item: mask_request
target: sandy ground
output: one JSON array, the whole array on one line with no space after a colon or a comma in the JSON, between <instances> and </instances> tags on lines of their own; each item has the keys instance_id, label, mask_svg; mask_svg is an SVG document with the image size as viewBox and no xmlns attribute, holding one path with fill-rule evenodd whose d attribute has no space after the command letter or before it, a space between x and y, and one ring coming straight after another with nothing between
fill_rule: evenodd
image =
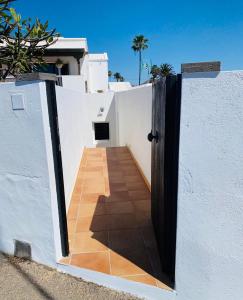
<instances>
[{"instance_id":1,"label":"sandy ground","mask_svg":"<svg viewBox=\"0 0 243 300\"><path fill-rule=\"evenodd\" d=\"M0 253L0 300L37 300L41 299L56 300L71 300L75 299L90 300L96 299L99 300L139 300L139 299L128 294L119 293L117 291L102 287L92 283L86 282L76 278L56 271L33 262L26 261L11 257L6 256Z\"/></svg>"}]
</instances>

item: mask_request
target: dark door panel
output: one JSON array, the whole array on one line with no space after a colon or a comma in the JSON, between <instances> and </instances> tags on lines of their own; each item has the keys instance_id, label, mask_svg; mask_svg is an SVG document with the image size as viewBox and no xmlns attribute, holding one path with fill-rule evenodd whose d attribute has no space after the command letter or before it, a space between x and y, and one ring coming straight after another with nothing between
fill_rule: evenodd
<instances>
[{"instance_id":1,"label":"dark door panel","mask_svg":"<svg viewBox=\"0 0 243 300\"><path fill-rule=\"evenodd\" d=\"M175 276L175 264L176 242L177 197L178 173L178 158L179 136L180 114L181 84L181 75L173 76L175 75L164 78L153 84L152 130L148 137L152 144L152 169L151 188L152 206L151 210L152 216L152 220L160 254L161 264L162 270L173 287Z\"/></svg>"}]
</instances>

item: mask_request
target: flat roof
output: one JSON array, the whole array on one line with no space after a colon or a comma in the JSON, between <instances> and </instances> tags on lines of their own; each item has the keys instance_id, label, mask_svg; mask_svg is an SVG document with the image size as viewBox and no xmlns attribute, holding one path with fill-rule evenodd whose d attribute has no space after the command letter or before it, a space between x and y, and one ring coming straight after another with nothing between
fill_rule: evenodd
<instances>
[{"instance_id":1,"label":"flat roof","mask_svg":"<svg viewBox=\"0 0 243 300\"><path fill-rule=\"evenodd\" d=\"M72 50L77 49L83 50L83 52L88 52L87 38L69 38L59 37L56 42L47 48L48 51L54 49L68 49Z\"/></svg>"}]
</instances>

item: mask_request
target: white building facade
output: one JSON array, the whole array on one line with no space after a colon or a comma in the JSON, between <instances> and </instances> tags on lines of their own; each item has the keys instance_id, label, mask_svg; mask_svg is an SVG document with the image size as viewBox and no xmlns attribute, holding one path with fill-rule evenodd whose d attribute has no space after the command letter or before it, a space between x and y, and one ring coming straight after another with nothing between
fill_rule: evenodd
<instances>
[{"instance_id":1,"label":"white building facade","mask_svg":"<svg viewBox=\"0 0 243 300\"><path fill-rule=\"evenodd\" d=\"M63 87L85 93L100 93L108 91L108 57L107 53L95 54L90 54L88 51L87 39L83 38L59 38L56 43L50 46L47 50L45 57L48 67L43 69L43 72L54 73L62 75L62 79ZM59 66L59 71L57 67L57 66Z\"/></svg>"}]
</instances>

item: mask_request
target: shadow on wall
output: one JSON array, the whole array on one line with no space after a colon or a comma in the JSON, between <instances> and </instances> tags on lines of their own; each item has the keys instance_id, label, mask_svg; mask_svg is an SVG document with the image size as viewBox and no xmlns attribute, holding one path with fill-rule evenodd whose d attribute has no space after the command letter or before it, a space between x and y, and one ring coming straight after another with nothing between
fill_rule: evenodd
<instances>
[{"instance_id":1,"label":"shadow on wall","mask_svg":"<svg viewBox=\"0 0 243 300\"><path fill-rule=\"evenodd\" d=\"M89 230L93 233L92 238L105 245L110 250L110 260L112 275L127 277L137 275L150 275L159 280L166 282L160 268L160 261L151 221L151 204L150 193L127 149L123 147L121 148L107 148L106 152L108 171L108 179L110 192L108 196L100 195L96 206L91 225ZM104 206L105 208L105 217L101 215L104 214ZM108 240L106 237L106 232L108 235Z\"/></svg>"}]
</instances>

